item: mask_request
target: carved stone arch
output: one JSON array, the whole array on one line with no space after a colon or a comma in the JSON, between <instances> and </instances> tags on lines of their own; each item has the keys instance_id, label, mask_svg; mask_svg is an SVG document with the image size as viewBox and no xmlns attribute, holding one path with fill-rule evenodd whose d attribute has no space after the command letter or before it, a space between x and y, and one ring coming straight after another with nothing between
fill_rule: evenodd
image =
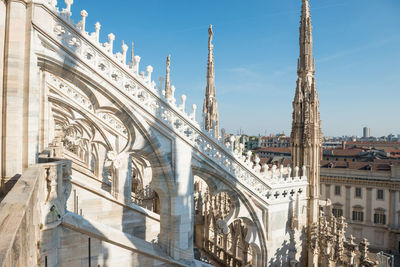
<instances>
[{"instance_id":1,"label":"carved stone arch","mask_svg":"<svg viewBox=\"0 0 400 267\"><path fill-rule=\"evenodd\" d=\"M82 117L86 119L89 123L91 125L99 132L102 137L104 141L105 145L108 149L112 149L112 145L111 144L108 140L102 129L98 124L96 121L95 121L89 116L77 108L73 106L72 105L72 104L66 101L50 96L49 99L50 102L56 104L60 107L61 105L63 108L67 108L72 111L71 118L72 119L77 119L73 116L73 112L79 113Z\"/></svg>"},{"instance_id":2,"label":"carved stone arch","mask_svg":"<svg viewBox=\"0 0 400 267\"><path fill-rule=\"evenodd\" d=\"M153 188L152 182L154 177L152 165L150 161L146 159L144 155L137 153L131 153L131 161L132 165L130 189L133 203L147 209L159 214L160 212L160 201L159 197L157 193Z\"/></svg>"},{"instance_id":3,"label":"carved stone arch","mask_svg":"<svg viewBox=\"0 0 400 267\"><path fill-rule=\"evenodd\" d=\"M76 69L72 68L56 59L47 55L41 55L38 59L38 66L46 70L46 72L57 77L62 77L62 79L79 88L81 92L85 94L92 104L94 109L98 109L100 107L99 102L95 94L88 86L90 79Z\"/></svg>"},{"instance_id":4,"label":"carved stone arch","mask_svg":"<svg viewBox=\"0 0 400 267\"><path fill-rule=\"evenodd\" d=\"M163 156L164 153L160 142L157 136L153 132L152 125L150 124L132 108L118 102L117 98L115 103L126 121L130 120L130 130L133 130L139 134L135 135L146 141L144 147L137 147L132 139L126 150L126 153L139 155L145 157L150 163L153 171L152 188L157 194L161 206L160 219L160 231L159 244L168 254L173 255L174 253L174 235L170 232L174 227L175 222L171 220L171 217L174 213L172 202L176 194L175 185L173 182L174 173L171 167Z\"/></svg>"},{"instance_id":5,"label":"carved stone arch","mask_svg":"<svg viewBox=\"0 0 400 267\"><path fill-rule=\"evenodd\" d=\"M215 174L208 169L196 166L192 166L192 172L193 176L197 176L200 178L207 184L211 194L213 195L217 194L217 192L221 191L226 188L224 184L222 182L218 182L213 175Z\"/></svg>"},{"instance_id":6,"label":"carved stone arch","mask_svg":"<svg viewBox=\"0 0 400 267\"><path fill-rule=\"evenodd\" d=\"M127 101L122 101L119 96L124 95L128 96L126 92L114 90L116 87L107 81L96 82L96 79L100 80L101 76L93 78L85 74L86 69L91 67L79 64L79 68L72 69L68 66L59 61L50 57L39 60L39 65L42 64L44 68L52 68L62 70L54 73L63 73L60 71L65 71L69 79L79 80L109 99L112 103L120 112L118 117L123 121L129 122L130 130L137 131L142 138L146 141L146 151L150 154L147 158L151 163L154 169L153 189L157 192L161 200L162 210L160 217L161 222L160 245L165 249L168 254L173 256L177 254L177 249L181 245L176 241L180 239L181 233L177 233L173 230L177 228L178 222L172 219L175 214L180 214L180 211L176 211L177 207L174 203L174 199L178 197L177 186L174 182L175 173L168 160L164 155L162 143L165 140L158 139L159 127L164 124L157 124L154 122L157 118L145 118L140 115L142 111L135 110L137 105L133 102ZM123 154L128 155L134 153L137 148L135 145L136 140L130 139L129 145L124 149ZM175 141L176 136L171 135L171 142ZM167 134L171 134L171 130L167 129ZM98 106L102 106L101 101ZM93 76L97 74L92 73ZM143 147L138 149L145 149Z\"/></svg>"},{"instance_id":7,"label":"carved stone arch","mask_svg":"<svg viewBox=\"0 0 400 267\"><path fill-rule=\"evenodd\" d=\"M200 176L207 181L207 184L215 185L213 193L228 191L233 200L234 208L233 214L226 220L224 220L228 226L234 221L238 219L245 219L251 227L251 229L248 238L250 242L256 242L260 252L258 256L258 266L263 266L264 262L267 258L267 249L264 231L262 224L258 220L256 212L257 207L248 196L246 196L236 185L226 184L227 179L221 176L222 175L211 168L207 168L195 165L196 166L192 166L193 173Z\"/></svg>"},{"instance_id":8,"label":"carved stone arch","mask_svg":"<svg viewBox=\"0 0 400 267\"><path fill-rule=\"evenodd\" d=\"M119 102L115 97L109 96L106 89L99 85L92 79L79 69L70 68L68 65L64 64L58 60L46 55L39 57L38 64L46 69L47 74L55 76L48 79L50 79L55 77L68 84L68 85L73 87L87 98L86 102L90 102L89 106L90 110L94 112L107 110L110 115L117 119L113 120L119 122L114 128L118 130L118 125L123 125L127 128L131 128L130 130L121 129L123 135L127 134L127 140L126 145L121 149L117 149L121 152L129 148L134 136L131 139L129 134L134 134L134 130L129 125L124 125L124 120L127 116L126 115L122 118L118 118L118 113L121 113L121 109L117 107L108 107L101 104L98 98L107 99L107 104L112 105ZM109 142L106 146L110 147ZM97 93L100 92L100 95Z\"/></svg>"}]
</instances>

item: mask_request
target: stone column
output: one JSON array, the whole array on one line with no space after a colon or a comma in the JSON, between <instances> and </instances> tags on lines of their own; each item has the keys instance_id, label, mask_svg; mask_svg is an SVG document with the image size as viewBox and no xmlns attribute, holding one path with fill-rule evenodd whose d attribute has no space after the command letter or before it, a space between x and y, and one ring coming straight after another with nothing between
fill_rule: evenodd
<instances>
[{"instance_id":1,"label":"stone column","mask_svg":"<svg viewBox=\"0 0 400 267\"><path fill-rule=\"evenodd\" d=\"M4 59L5 36L6 19L7 15L7 9L5 0L0 0L0 71L0 110L3 110L3 96L4 92L3 91ZM4 188L3 174L0 174L0 193L4 190L3 186ZM2 125L3 123L3 119L1 115L0 117L0 130L2 131L3 127ZM0 170L2 170L2 153L0 153ZM2 151L2 142L0 142L0 151Z\"/></svg>"},{"instance_id":2,"label":"stone column","mask_svg":"<svg viewBox=\"0 0 400 267\"><path fill-rule=\"evenodd\" d=\"M3 105L2 114L2 171L1 175L3 179L8 179L17 174L22 174L24 164L23 160L24 148L23 142L24 140L23 132L24 118L24 93L26 77L25 78L26 48L26 25L27 10L25 1L11 0L7 2L7 28L5 36L4 59ZM4 12L3 2L1 5L0 12ZM1 15L1 19L5 18Z\"/></svg>"},{"instance_id":3,"label":"stone column","mask_svg":"<svg viewBox=\"0 0 400 267\"><path fill-rule=\"evenodd\" d=\"M175 164L175 196L172 197L171 204L171 214L172 226L171 233L175 237L170 240L173 242L173 251L171 251L171 256L177 260L192 261L193 257L193 229L194 225L193 216L194 211L193 202L193 197L194 185L193 176L191 168L192 150L190 146L180 139L175 139L175 148L173 156Z\"/></svg>"},{"instance_id":4,"label":"stone column","mask_svg":"<svg viewBox=\"0 0 400 267\"><path fill-rule=\"evenodd\" d=\"M26 169L29 165L37 163L37 155L39 151L39 145L41 117L41 104L40 106L42 92L41 87L41 73L38 67L37 58L34 54L32 47L35 37L33 28L31 25L33 14L33 5L30 3L27 6L26 16L27 26L26 30L25 57L25 84L23 100L24 109L23 114L23 137L24 135L23 144L23 162L22 169ZM47 148L48 143L44 144ZM25 1L28 2L32 1Z\"/></svg>"}]
</instances>

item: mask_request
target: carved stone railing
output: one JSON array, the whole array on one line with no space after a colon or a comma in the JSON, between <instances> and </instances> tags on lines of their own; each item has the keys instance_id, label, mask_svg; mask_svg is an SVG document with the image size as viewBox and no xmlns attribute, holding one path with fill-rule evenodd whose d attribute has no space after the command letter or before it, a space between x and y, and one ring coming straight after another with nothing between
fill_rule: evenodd
<instances>
[{"instance_id":1,"label":"carved stone railing","mask_svg":"<svg viewBox=\"0 0 400 267\"><path fill-rule=\"evenodd\" d=\"M174 95L167 100L160 88L155 88L155 82L151 80L152 66L146 68L147 74L139 72L140 56L134 56L134 62L126 65L127 47L124 43L122 47L122 53L113 53L113 42L116 37L112 34L108 35L109 42L103 44L99 42L100 30L100 24L96 23L95 32L91 33L86 32L85 26L87 11L81 11L82 20L75 25L71 19L71 1L66 1L67 7L60 11L56 5L58 1L50 0L41 0L37 3L43 3L54 16L54 20L45 25L36 25L43 32L70 51L73 55L134 102L155 118L161 121L171 129L175 134L189 143L198 151L234 177L252 192L268 202L285 198L289 194L305 192L305 187L308 179L304 176L305 170L303 166L301 177L297 167L294 177L290 176L291 172L290 168L279 168L273 167L269 171L266 165L261 168L256 157L256 165L251 159L251 155L243 156L241 151L234 150L233 141L225 143L222 138L216 138L199 125L195 118L196 108L194 104L191 114L187 113L185 108L186 96L182 95L182 103L177 105ZM90 108L87 103L82 105Z\"/></svg>"},{"instance_id":2,"label":"carved stone railing","mask_svg":"<svg viewBox=\"0 0 400 267\"><path fill-rule=\"evenodd\" d=\"M63 196L68 193L65 186L62 185L65 179L69 179L70 167L70 162L66 160L61 160L57 161L38 164L28 168L22 175L0 204L0 267L29 266L37 266L40 262L41 245L40 230L60 221L61 217L65 211L65 199Z\"/></svg>"}]
</instances>

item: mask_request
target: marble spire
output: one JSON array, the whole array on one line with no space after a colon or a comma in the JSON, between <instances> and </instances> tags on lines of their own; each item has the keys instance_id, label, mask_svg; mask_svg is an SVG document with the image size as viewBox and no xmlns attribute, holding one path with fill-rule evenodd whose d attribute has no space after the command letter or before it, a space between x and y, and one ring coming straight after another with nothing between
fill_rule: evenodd
<instances>
[{"instance_id":1,"label":"marble spire","mask_svg":"<svg viewBox=\"0 0 400 267\"><path fill-rule=\"evenodd\" d=\"M302 4L300 32L299 45L300 43L300 56L298 60L298 74L304 74L310 72L315 73L315 68L313 54L313 49L312 30L310 10L309 1L307 0L302 0L303 4Z\"/></svg>"},{"instance_id":2,"label":"marble spire","mask_svg":"<svg viewBox=\"0 0 400 267\"><path fill-rule=\"evenodd\" d=\"M203 114L205 118L204 120L205 126L206 131L213 131L215 136L218 137L219 133L218 126L218 106L216 98L215 88L215 84L214 82L215 78L214 67L213 46L212 42L213 34L212 26L211 24L208 31L209 35L208 50L209 50L207 67L207 80L206 93L203 108Z\"/></svg>"},{"instance_id":3,"label":"marble spire","mask_svg":"<svg viewBox=\"0 0 400 267\"><path fill-rule=\"evenodd\" d=\"M170 99L172 95L171 83L170 78L170 55L167 56L166 67L166 71L165 88L165 97L166 99Z\"/></svg>"},{"instance_id":4,"label":"marble spire","mask_svg":"<svg viewBox=\"0 0 400 267\"><path fill-rule=\"evenodd\" d=\"M313 55L313 45L311 20L309 0L302 0L302 9L301 14L299 43L300 47L300 55L298 61L297 75L298 73L297 85L293 105L293 115L291 136L292 162L293 166L306 167L303 175L307 176L309 183L309 188L308 192L309 196L308 223L309 227L318 221L319 211L318 207L319 195L320 168L321 148L321 141L322 135L320 125L321 125L319 109L319 103L314 74L315 74L315 67ZM308 266L312 266L318 260L313 252L309 250L308 261ZM309 228L308 238L310 241L310 230Z\"/></svg>"}]
</instances>

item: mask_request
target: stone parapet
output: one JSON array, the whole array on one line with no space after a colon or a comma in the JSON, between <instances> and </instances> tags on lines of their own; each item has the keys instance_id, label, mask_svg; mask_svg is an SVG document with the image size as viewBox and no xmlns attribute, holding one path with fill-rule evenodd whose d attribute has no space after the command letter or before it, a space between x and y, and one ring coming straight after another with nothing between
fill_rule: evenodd
<instances>
[{"instance_id":1,"label":"stone parapet","mask_svg":"<svg viewBox=\"0 0 400 267\"><path fill-rule=\"evenodd\" d=\"M63 196L59 196L68 193L62 185L63 181L69 178L70 168L70 163L66 160L62 160L51 162L32 166L26 170L18 181L0 204L0 267L27 266L35 266L40 260L41 247L40 234L40 229L58 222L65 211L65 202L62 204Z\"/></svg>"}]
</instances>

